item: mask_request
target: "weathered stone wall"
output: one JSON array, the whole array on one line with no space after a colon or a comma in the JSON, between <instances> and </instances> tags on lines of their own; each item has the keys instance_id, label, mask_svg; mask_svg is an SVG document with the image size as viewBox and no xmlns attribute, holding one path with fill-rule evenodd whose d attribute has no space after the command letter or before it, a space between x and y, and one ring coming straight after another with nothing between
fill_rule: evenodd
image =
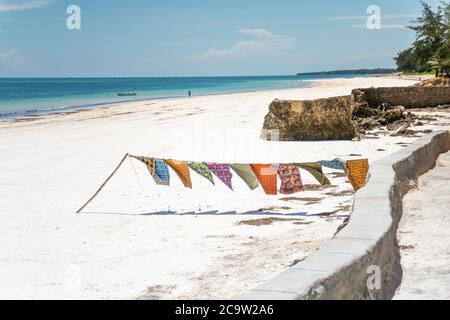
<instances>
[{"instance_id":1,"label":"weathered stone wall","mask_svg":"<svg viewBox=\"0 0 450 320\"><path fill-rule=\"evenodd\" d=\"M435 107L441 105L450 104L450 87L415 87L398 87L355 89L350 96L346 96L304 101L280 100L273 101L269 108L269 113L266 115L261 138L266 140L293 141L336 140L348 140L356 137L356 129L352 119L353 110L363 106L367 109L376 108L385 103L391 106L403 106L407 108L418 108Z\"/></svg>"},{"instance_id":2,"label":"weathered stone wall","mask_svg":"<svg viewBox=\"0 0 450 320\"><path fill-rule=\"evenodd\" d=\"M262 137L263 139L272 140L290 141L333 140L352 139L355 135L355 130L352 122L351 107L350 109L351 99L349 95L342 97L335 97L323 99L299 101L277 100L273 101L269 108L269 112L265 118Z\"/></svg>"},{"instance_id":3,"label":"weathered stone wall","mask_svg":"<svg viewBox=\"0 0 450 320\"><path fill-rule=\"evenodd\" d=\"M412 87L392 87L378 88L356 89L352 91L353 100L357 103L367 102L371 108L375 108L384 103L387 103L393 106L401 105L407 108L435 107L441 105L450 104L450 87L419 87L416 86Z\"/></svg>"}]
</instances>

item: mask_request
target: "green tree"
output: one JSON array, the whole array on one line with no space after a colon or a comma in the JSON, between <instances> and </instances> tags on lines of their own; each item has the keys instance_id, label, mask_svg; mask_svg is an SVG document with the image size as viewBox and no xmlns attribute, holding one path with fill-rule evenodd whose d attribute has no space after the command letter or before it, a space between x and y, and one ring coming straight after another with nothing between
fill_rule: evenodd
<instances>
[{"instance_id":1,"label":"green tree","mask_svg":"<svg viewBox=\"0 0 450 320\"><path fill-rule=\"evenodd\" d=\"M444 15L440 6L435 13L432 9L431 6L423 1L421 1L423 8L420 16L414 22L415 25L408 27L416 32L416 38L413 47L417 65L419 69L418 71L423 71L430 70L429 61L432 61L444 43L444 29L445 31Z\"/></svg>"},{"instance_id":2,"label":"green tree","mask_svg":"<svg viewBox=\"0 0 450 320\"><path fill-rule=\"evenodd\" d=\"M398 53L397 57L393 59L397 62L396 63L399 71L406 73L415 71L417 68L415 61L415 56L412 48L409 48Z\"/></svg>"},{"instance_id":3,"label":"green tree","mask_svg":"<svg viewBox=\"0 0 450 320\"><path fill-rule=\"evenodd\" d=\"M450 74L450 3L447 3L444 10L443 21L443 42L440 48L438 49L431 62L435 69L439 72L439 70L448 77Z\"/></svg>"},{"instance_id":4,"label":"green tree","mask_svg":"<svg viewBox=\"0 0 450 320\"><path fill-rule=\"evenodd\" d=\"M442 6L439 6L437 10L433 11L432 7L421 0L422 8L421 16L417 18L409 28L415 31L416 37L412 47L399 53L395 60L400 71L410 71L409 69L413 67L417 71L421 72L436 69L436 76L440 71L448 75L450 63L450 37L449 33L450 27L450 3L442 2Z\"/></svg>"}]
</instances>

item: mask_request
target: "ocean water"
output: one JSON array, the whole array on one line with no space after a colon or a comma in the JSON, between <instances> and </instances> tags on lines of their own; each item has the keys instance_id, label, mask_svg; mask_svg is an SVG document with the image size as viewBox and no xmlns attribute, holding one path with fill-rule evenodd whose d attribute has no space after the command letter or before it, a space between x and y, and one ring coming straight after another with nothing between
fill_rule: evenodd
<instances>
[{"instance_id":1,"label":"ocean water","mask_svg":"<svg viewBox=\"0 0 450 320\"><path fill-rule=\"evenodd\" d=\"M106 104L134 100L183 97L187 96L189 89L193 96L230 93L287 88L300 88L313 85L307 80L363 76L361 75L347 75L281 76L237 77L174 77L130 78L0 78L0 119L19 117L87 108L99 107ZM116 93L132 91L137 90L138 96L119 97Z\"/></svg>"}]
</instances>

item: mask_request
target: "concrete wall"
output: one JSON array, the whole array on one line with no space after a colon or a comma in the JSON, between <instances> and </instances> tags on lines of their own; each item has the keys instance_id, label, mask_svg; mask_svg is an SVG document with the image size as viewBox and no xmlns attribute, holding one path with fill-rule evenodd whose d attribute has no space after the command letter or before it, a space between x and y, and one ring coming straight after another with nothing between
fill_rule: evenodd
<instances>
[{"instance_id":1,"label":"concrete wall","mask_svg":"<svg viewBox=\"0 0 450 320\"><path fill-rule=\"evenodd\" d=\"M244 300L297 299L391 299L400 282L402 274L396 233L402 212L402 197L413 186L418 177L434 167L438 156L450 149L450 133L445 131L428 135L401 151L372 165L368 185L355 194L354 207L349 224L326 245L306 259L263 284L239 297ZM370 266L379 266L381 271L381 290L368 290L367 281L370 275L367 271Z\"/></svg>"},{"instance_id":2,"label":"concrete wall","mask_svg":"<svg viewBox=\"0 0 450 320\"><path fill-rule=\"evenodd\" d=\"M355 102L368 102L371 107L375 108L384 103L388 103L394 106L401 105L407 108L434 107L439 105L450 104L450 87L418 87L415 86L411 87L394 87L378 88L356 89L352 91L352 95Z\"/></svg>"}]
</instances>

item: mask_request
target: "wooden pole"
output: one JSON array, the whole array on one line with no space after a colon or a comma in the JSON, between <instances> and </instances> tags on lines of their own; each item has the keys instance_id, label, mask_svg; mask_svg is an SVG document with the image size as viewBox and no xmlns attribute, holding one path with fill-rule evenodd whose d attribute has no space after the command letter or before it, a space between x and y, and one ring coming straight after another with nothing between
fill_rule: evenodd
<instances>
[{"instance_id":1,"label":"wooden pole","mask_svg":"<svg viewBox=\"0 0 450 320\"><path fill-rule=\"evenodd\" d=\"M97 196L105 186L118 170L122 165L129 155L128 152L123 158L119 164L114 170L111 174L104 182L91 198L75 213L79 214L96 196Z\"/></svg>"}]
</instances>

